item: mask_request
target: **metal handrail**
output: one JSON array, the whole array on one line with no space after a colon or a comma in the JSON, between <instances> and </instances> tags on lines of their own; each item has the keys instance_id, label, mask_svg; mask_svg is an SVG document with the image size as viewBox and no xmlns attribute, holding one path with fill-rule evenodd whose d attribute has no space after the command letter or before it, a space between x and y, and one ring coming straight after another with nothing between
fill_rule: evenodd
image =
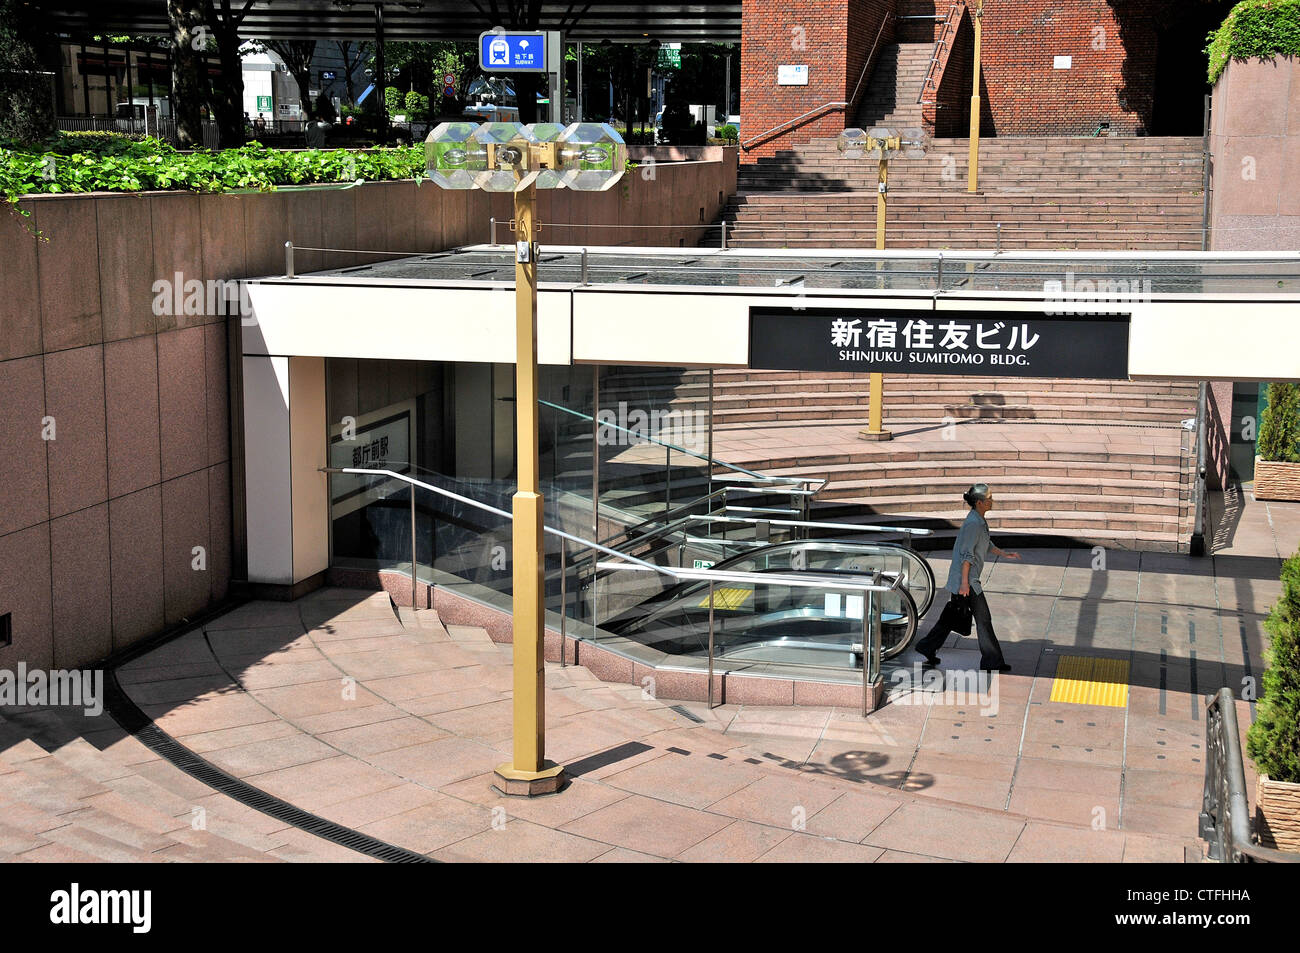
<instances>
[{"instance_id":1,"label":"metal handrail","mask_svg":"<svg viewBox=\"0 0 1300 953\"><path fill-rule=\"evenodd\" d=\"M864 63L862 71L849 101L849 106L858 103L858 94L872 64L880 41L886 28L897 16L891 11L886 13L871 49Z\"/></svg>"},{"instance_id":2,"label":"metal handrail","mask_svg":"<svg viewBox=\"0 0 1300 953\"><path fill-rule=\"evenodd\" d=\"M676 568L656 565L603 545L543 524L543 531L584 548L606 554L624 562L620 564L598 563L600 567L658 573L678 581L707 581L710 585L710 614L709 703L712 708L713 688L713 589L717 582L787 585L796 588L829 588L862 592L868 599L868 611L864 611L864 686L863 707L867 714L870 684L879 677L880 644L879 603L871 593L896 591L903 581L903 574L874 572L873 583L844 582L843 578L807 573L788 575ZM417 487L513 522L513 513L391 470L326 466L318 469L321 473L387 477ZM414 609L417 574L416 525L414 495L412 491L411 510L411 555L412 605ZM565 553L562 545L560 659L565 657L567 631L567 608L563 564ZM892 575L892 584L882 586L880 579ZM873 619L877 623L872 634L870 623ZM869 644L874 651L868 652Z\"/></svg>"},{"instance_id":3,"label":"metal handrail","mask_svg":"<svg viewBox=\"0 0 1300 953\"><path fill-rule=\"evenodd\" d=\"M770 477L747 469L738 465L731 464L679 446L671 444L641 432L628 429L617 424L601 421L594 417L568 407L538 398L539 404L603 426L609 427L627 434L635 436L647 443L653 443L664 447L671 451L677 451L715 465L764 481L777 481L781 478ZM781 482L791 482L789 479Z\"/></svg>"},{"instance_id":4,"label":"metal handrail","mask_svg":"<svg viewBox=\"0 0 1300 953\"><path fill-rule=\"evenodd\" d=\"M770 138L785 128L796 124L827 109L839 108L847 112L857 99L859 92L869 70L880 40L886 27L895 17L891 11L884 18L850 99L846 101L829 101L799 116L771 128L739 144L742 150L748 151L754 143Z\"/></svg>"},{"instance_id":5,"label":"metal handrail","mask_svg":"<svg viewBox=\"0 0 1300 953\"><path fill-rule=\"evenodd\" d=\"M1219 690L1206 708L1206 766L1202 811L1199 818L1200 837L1208 841L1208 858L1221 862L1300 863L1300 854L1268 848L1256 843L1251 830L1247 793L1234 696L1230 688L1224 687Z\"/></svg>"},{"instance_id":6,"label":"metal handrail","mask_svg":"<svg viewBox=\"0 0 1300 953\"><path fill-rule=\"evenodd\" d=\"M940 61L940 54L944 49L948 49L951 55L951 49L949 45L950 37L960 23L960 11L968 8L965 0L959 0L950 5L949 11L944 20L944 28L939 38L936 42L935 50L931 58L923 84L917 100L917 104L924 104L926 90L932 86L938 87L934 77L935 70ZM954 20L954 13L958 14Z\"/></svg>"},{"instance_id":7,"label":"metal handrail","mask_svg":"<svg viewBox=\"0 0 1300 953\"><path fill-rule=\"evenodd\" d=\"M830 101L819 106L768 130L752 138L741 144L741 149L748 151L754 143L772 136L786 127L796 124L822 111L835 108L844 109L850 104L846 101Z\"/></svg>"},{"instance_id":8,"label":"metal handrail","mask_svg":"<svg viewBox=\"0 0 1300 953\"><path fill-rule=\"evenodd\" d=\"M607 545L630 541L635 537L638 543L654 539L663 534L666 526L678 526L692 515L690 511L703 504L710 503L720 498L724 500L728 492L744 492L770 494L802 495L807 491L790 486L773 485L765 488L725 486L687 503L682 504L663 513L624 529L603 541ZM818 490L825 485L826 480L788 478L789 482L806 486L814 482L819 482Z\"/></svg>"}]
</instances>

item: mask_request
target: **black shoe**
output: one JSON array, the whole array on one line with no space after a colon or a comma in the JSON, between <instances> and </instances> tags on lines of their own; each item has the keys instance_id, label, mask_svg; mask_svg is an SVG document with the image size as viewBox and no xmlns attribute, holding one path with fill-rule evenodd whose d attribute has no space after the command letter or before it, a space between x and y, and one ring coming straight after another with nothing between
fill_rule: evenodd
<instances>
[{"instance_id":1,"label":"black shoe","mask_svg":"<svg viewBox=\"0 0 1300 953\"><path fill-rule=\"evenodd\" d=\"M917 649L918 654L920 654L925 658L924 666L929 667L936 667L940 664L940 660L938 656L924 652L919 649Z\"/></svg>"}]
</instances>

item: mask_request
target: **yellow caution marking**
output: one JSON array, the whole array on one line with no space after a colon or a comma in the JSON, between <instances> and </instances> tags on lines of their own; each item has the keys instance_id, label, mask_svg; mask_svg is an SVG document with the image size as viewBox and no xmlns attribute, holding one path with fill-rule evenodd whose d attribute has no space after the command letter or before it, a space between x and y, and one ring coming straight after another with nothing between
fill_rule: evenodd
<instances>
[{"instance_id":1,"label":"yellow caution marking","mask_svg":"<svg viewBox=\"0 0 1300 953\"><path fill-rule=\"evenodd\" d=\"M1059 656L1050 698L1054 702L1094 705L1110 707L1126 707L1128 690L1129 662L1122 659L1075 656Z\"/></svg>"},{"instance_id":2,"label":"yellow caution marking","mask_svg":"<svg viewBox=\"0 0 1300 953\"><path fill-rule=\"evenodd\" d=\"M753 595L753 589L727 587L714 589L713 602L715 610L740 610ZM703 599L698 605L702 608L709 608L709 596L706 592Z\"/></svg>"}]
</instances>

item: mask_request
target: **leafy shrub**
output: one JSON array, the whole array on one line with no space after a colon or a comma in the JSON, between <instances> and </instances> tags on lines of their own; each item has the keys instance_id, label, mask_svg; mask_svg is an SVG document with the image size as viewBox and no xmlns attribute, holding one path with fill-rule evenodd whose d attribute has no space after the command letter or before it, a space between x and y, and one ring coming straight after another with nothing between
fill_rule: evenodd
<instances>
[{"instance_id":1,"label":"leafy shrub","mask_svg":"<svg viewBox=\"0 0 1300 953\"><path fill-rule=\"evenodd\" d=\"M408 121L417 122L422 122L428 119L430 111L430 104L429 97L412 90L407 93L404 100L405 111Z\"/></svg>"},{"instance_id":2,"label":"leafy shrub","mask_svg":"<svg viewBox=\"0 0 1300 953\"><path fill-rule=\"evenodd\" d=\"M715 133L717 138L728 143L734 143L738 142L738 130L736 126L729 124L726 124L716 127Z\"/></svg>"},{"instance_id":3,"label":"leafy shrub","mask_svg":"<svg viewBox=\"0 0 1300 953\"><path fill-rule=\"evenodd\" d=\"M1300 462L1300 386L1284 383L1271 383L1267 390L1268 405L1262 414L1257 435L1257 450L1262 460L1280 462Z\"/></svg>"},{"instance_id":4,"label":"leafy shrub","mask_svg":"<svg viewBox=\"0 0 1300 953\"><path fill-rule=\"evenodd\" d=\"M1210 35L1206 52L1209 58L1209 81L1214 84L1225 70L1230 59L1242 60L1252 58L1271 59L1275 57L1300 55L1300 0L1242 0L1230 12L1221 27Z\"/></svg>"},{"instance_id":5,"label":"leafy shrub","mask_svg":"<svg viewBox=\"0 0 1300 953\"><path fill-rule=\"evenodd\" d=\"M1281 577L1283 586L1282 593L1264 624L1272 639L1267 655L1268 665L1262 677L1263 694L1259 702L1257 717L1247 732L1247 750L1260 772L1265 773L1273 780L1300 783L1300 552L1284 562Z\"/></svg>"},{"instance_id":6,"label":"leafy shrub","mask_svg":"<svg viewBox=\"0 0 1300 953\"><path fill-rule=\"evenodd\" d=\"M387 108L387 112L390 114L402 112L404 107L404 96L398 88L390 86L385 89L384 96L384 102Z\"/></svg>"},{"instance_id":7,"label":"leafy shrub","mask_svg":"<svg viewBox=\"0 0 1300 953\"><path fill-rule=\"evenodd\" d=\"M221 192L246 189L269 191L280 185L424 178L425 158L422 147L392 149L277 151L253 142L236 150L180 152L158 139L133 140L111 135L92 138L65 134L34 147L0 147L0 191L11 204L25 194L49 194L103 191L188 190L198 192Z\"/></svg>"}]
</instances>

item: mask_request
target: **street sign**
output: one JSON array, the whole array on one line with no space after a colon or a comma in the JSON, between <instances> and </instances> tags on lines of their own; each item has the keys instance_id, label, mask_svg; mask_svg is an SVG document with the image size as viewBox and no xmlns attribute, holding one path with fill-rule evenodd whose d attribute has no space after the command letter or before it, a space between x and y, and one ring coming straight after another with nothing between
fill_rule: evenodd
<instances>
[{"instance_id":1,"label":"street sign","mask_svg":"<svg viewBox=\"0 0 1300 953\"><path fill-rule=\"evenodd\" d=\"M658 68L665 69L681 69L681 50L665 47L659 50L656 64Z\"/></svg>"},{"instance_id":2,"label":"street sign","mask_svg":"<svg viewBox=\"0 0 1300 953\"><path fill-rule=\"evenodd\" d=\"M272 96L262 96L260 94L257 98L257 112L271 112L273 108Z\"/></svg>"},{"instance_id":3,"label":"street sign","mask_svg":"<svg viewBox=\"0 0 1300 953\"><path fill-rule=\"evenodd\" d=\"M543 73L547 71L546 42L546 32L486 32L479 36L480 67L487 73L528 72Z\"/></svg>"},{"instance_id":4,"label":"street sign","mask_svg":"<svg viewBox=\"0 0 1300 953\"><path fill-rule=\"evenodd\" d=\"M443 78L445 87L454 87L457 78L455 74L446 73Z\"/></svg>"},{"instance_id":5,"label":"street sign","mask_svg":"<svg viewBox=\"0 0 1300 953\"><path fill-rule=\"evenodd\" d=\"M455 91L454 86L449 85L444 87L443 92L443 97L455 97Z\"/></svg>"},{"instance_id":6,"label":"street sign","mask_svg":"<svg viewBox=\"0 0 1300 953\"><path fill-rule=\"evenodd\" d=\"M785 86L794 85L807 86L809 82L809 66L802 64L797 65L789 64L778 65L778 85Z\"/></svg>"}]
</instances>

